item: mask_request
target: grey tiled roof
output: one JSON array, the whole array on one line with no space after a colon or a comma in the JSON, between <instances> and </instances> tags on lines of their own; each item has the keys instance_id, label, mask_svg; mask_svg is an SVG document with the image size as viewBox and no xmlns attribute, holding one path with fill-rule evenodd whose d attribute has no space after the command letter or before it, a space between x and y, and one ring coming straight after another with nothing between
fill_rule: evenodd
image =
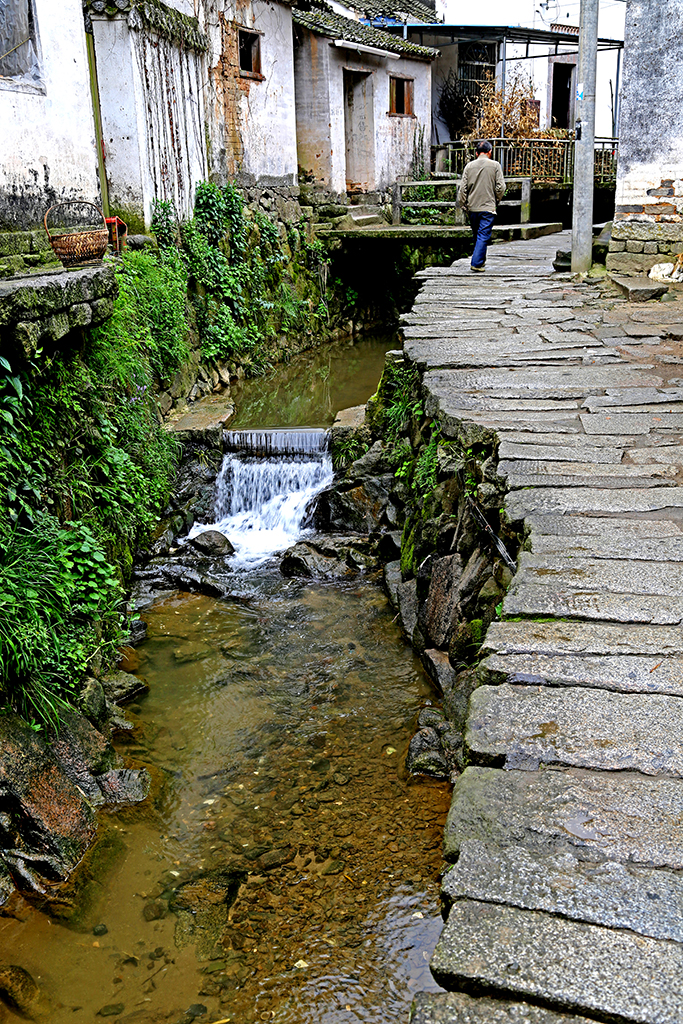
<instances>
[{"instance_id":1,"label":"grey tiled roof","mask_svg":"<svg viewBox=\"0 0 683 1024\"><path fill-rule=\"evenodd\" d=\"M351 41L422 60L432 60L438 56L439 51L432 48L418 45L402 38L342 16L336 13L320 0L312 0L294 8L292 12L294 22L311 31L331 38Z\"/></svg>"},{"instance_id":2,"label":"grey tiled roof","mask_svg":"<svg viewBox=\"0 0 683 1024\"><path fill-rule=\"evenodd\" d=\"M428 24L443 20L436 15L435 10L419 0L351 0L349 5L360 16L372 21L383 17L398 21L421 22Z\"/></svg>"}]
</instances>

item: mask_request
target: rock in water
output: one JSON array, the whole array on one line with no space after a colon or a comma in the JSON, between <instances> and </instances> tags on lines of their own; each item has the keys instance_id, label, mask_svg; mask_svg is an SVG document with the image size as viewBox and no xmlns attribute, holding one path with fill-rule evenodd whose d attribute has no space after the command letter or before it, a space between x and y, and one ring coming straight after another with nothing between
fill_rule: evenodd
<instances>
[{"instance_id":1,"label":"rock in water","mask_svg":"<svg viewBox=\"0 0 683 1024\"><path fill-rule=\"evenodd\" d=\"M7 852L16 855L10 865L13 874L42 892L41 867L46 864L50 881L64 880L80 861L97 834L94 812L77 787L63 772L43 740L16 716L7 715L0 718L0 795L4 812L3 833L3 846ZM21 868L25 862L28 866L26 872Z\"/></svg>"},{"instance_id":2,"label":"rock in water","mask_svg":"<svg viewBox=\"0 0 683 1024\"><path fill-rule=\"evenodd\" d=\"M223 557L232 556L235 552L234 547L228 538L218 531L214 530L206 530L189 541L190 545L199 552L208 556Z\"/></svg>"},{"instance_id":3,"label":"rock in water","mask_svg":"<svg viewBox=\"0 0 683 1024\"><path fill-rule=\"evenodd\" d=\"M101 681L107 699L114 704L120 704L131 700L149 691L149 686L145 681L132 674L118 670L114 670L106 674Z\"/></svg>"},{"instance_id":4,"label":"rock in water","mask_svg":"<svg viewBox=\"0 0 683 1024\"><path fill-rule=\"evenodd\" d=\"M0 965L0 997L11 1009L15 1009L23 1016L31 1020L35 1019L45 1011L39 988L30 974L20 966L12 965Z\"/></svg>"},{"instance_id":5,"label":"rock in water","mask_svg":"<svg viewBox=\"0 0 683 1024\"><path fill-rule=\"evenodd\" d=\"M146 769L114 769L97 777L96 781L107 803L137 803L143 801L148 795L151 782L150 776Z\"/></svg>"}]
</instances>

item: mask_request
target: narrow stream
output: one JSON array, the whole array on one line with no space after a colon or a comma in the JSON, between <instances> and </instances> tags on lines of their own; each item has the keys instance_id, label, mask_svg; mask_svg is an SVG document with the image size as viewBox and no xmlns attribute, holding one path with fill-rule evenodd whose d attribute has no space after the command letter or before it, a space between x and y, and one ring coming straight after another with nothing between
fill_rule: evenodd
<instances>
[{"instance_id":1,"label":"narrow stream","mask_svg":"<svg viewBox=\"0 0 683 1024\"><path fill-rule=\"evenodd\" d=\"M129 763L147 766L153 778L152 794L143 805L103 813L103 865L76 901L77 912L69 927L25 903L14 918L0 918L0 960L21 965L44 984L53 1001L52 1024L92 1022L97 1014L125 1024L171 1021L237 1022L275 1021L281 1024L332 1024L404 1022L415 990L435 989L427 963L441 928L438 892L441 841L450 792L446 785L407 777L402 766L418 711L435 697L419 661L403 640L379 583L360 577L324 584L283 579L273 556L301 536L310 499L331 480L330 458L322 443L314 450L268 456L226 454L217 490L215 525L236 545L232 564L238 601L224 601L173 592L143 611L149 635L129 664L150 683L150 694L125 710L136 728L120 748ZM359 399L364 401L376 385L379 371ZM249 406L247 385L240 401Z\"/></svg>"}]
</instances>

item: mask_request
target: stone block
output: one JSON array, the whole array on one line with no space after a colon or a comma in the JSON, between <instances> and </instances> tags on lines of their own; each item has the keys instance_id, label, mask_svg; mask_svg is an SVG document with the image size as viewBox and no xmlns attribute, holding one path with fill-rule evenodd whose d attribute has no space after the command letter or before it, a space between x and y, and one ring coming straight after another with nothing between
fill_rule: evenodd
<instances>
[{"instance_id":1,"label":"stone block","mask_svg":"<svg viewBox=\"0 0 683 1024\"><path fill-rule=\"evenodd\" d=\"M493 903L504 903L528 910L536 910L607 927L626 928L648 937L683 942L683 880L678 873L610 861L598 864L583 860L579 853L569 852L541 854L518 846L500 846L482 841L466 841L462 845L457 864L448 871L442 880L442 896L445 906L450 908L456 900L471 899Z\"/></svg>"},{"instance_id":2,"label":"stone block","mask_svg":"<svg viewBox=\"0 0 683 1024\"><path fill-rule=\"evenodd\" d=\"M613 239L610 243L609 248L609 252L621 252L625 250L626 246L626 242L622 240L615 240Z\"/></svg>"},{"instance_id":3,"label":"stone block","mask_svg":"<svg viewBox=\"0 0 683 1024\"><path fill-rule=\"evenodd\" d=\"M668 291L668 286L660 282L656 282L647 277L623 278L616 274L611 274L611 279L631 302L642 302L661 297ZM652 266L656 262L657 257L644 255L644 259ZM610 256L608 259L608 270L612 269L609 265Z\"/></svg>"},{"instance_id":4,"label":"stone block","mask_svg":"<svg viewBox=\"0 0 683 1024\"><path fill-rule=\"evenodd\" d=\"M662 694L617 693L602 689L513 686L506 683L499 686L481 686L471 696L465 741L473 763L537 769L540 764L559 764L610 771L634 770L649 775L666 775L683 778L683 708L679 697Z\"/></svg>"},{"instance_id":5,"label":"stone block","mask_svg":"<svg viewBox=\"0 0 683 1024\"><path fill-rule=\"evenodd\" d=\"M453 907L430 964L435 980L445 988L473 987L519 998L528 998L565 1011L636 1024L675 1024L683 1018L683 948L677 943L646 938L624 930L610 929L560 918L547 914L464 900Z\"/></svg>"},{"instance_id":6,"label":"stone block","mask_svg":"<svg viewBox=\"0 0 683 1024\"><path fill-rule=\"evenodd\" d=\"M16 325L14 333L16 339L19 343L27 357L33 356L37 351L43 332L41 323L37 321L31 322L21 322Z\"/></svg>"},{"instance_id":7,"label":"stone block","mask_svg":"<svg viewBox=\"0 0 683 1024\"><path fill-rule=\"evenodd\" d=\"M92 322L92 309L88 303L82 303L71 307L68 312L69 321L72 328L86 326Z\"/></svg>"},{"instance_id":8,"label":"stone block","mask_svg":"<svg viewBox=\"0 0 683 1024\"><path fill-rule=\"evenodd\" d=\"M659 244L655 241L649 241L643 243L643 247L642 251L647 254L651 254L659 252Z\"/></svg>"},{"instance_id":9,"label":"stone block","mask_svg":"<svg viewBox=\"0 0 683 1024\"><path fill-rule=\"evenodd\" d=\"M480 840L502 846L520 845L540 853L569 851L597 864L604 859L678 871L683 867L683 781L661 777L653 778L629 772L605 773L573 769L546 769L541 771L507 770L484 767L468 767L456 782L444 836L444 853L447 860L456 860L463 841Z\"/></svg>"},{"instance_id":10,"label":"stone block","mask_svg":"<svg viewBox=\"0 0 683 1024\"><path fill-rule=\"evenodd\" d=\"M631 240L626 241L626 252L638 253L643 252L644 243L641 241Z\"/></svg>"},{"instance_id":11,"label":"stone block","mask_svg":"<svg viewBox=\"0 0 683 1024\"><path fill-rule=\"evenodd\" d=\"M683 241L683 223L664 223L652 221L636 221L625 219L627 220L615 220L612 233L613 240L633 240L648 241L652 240L663 241Z\"/></svg>"},{"instance_id":12,"label":"stone block","mask_svg":"<svg viewBox=\"0 0 683 1024\"><path fill-rule=\"evenodd\" d=\"M92 323L95 324L101 323L110 317L113 311L113 299L108 297L104 297L95 300L92 304Z\"/></svg>"},{"instance_id":13,"label":"stone block","mask_svg":"<svg viewBox=\"0 0 683 1024\"><path fill-rule=\"evenodd\" d=\"M476 998L460 992L418 992L411 1007L410 1024L594 1024L584 1017L570 1016L525 1003L489 998Z\"/></svg>"},{"instance_id":14,"label":"stone block","mask_svg":"<svg viewBox=\"0 0 683 1024\"><path fill-rule=\"evenodd\" d=\"M608 271L613 271L619 274L629 274L643 276L657 260L656 256L642 254L609 252L606 261L606 267Z\"/></svg>"},{"instance_id":15,"label":"stone block","mask_svg":"<svg viewBox=\"0 0 683 1024\"><path fill-rule=\"evenodd\" d=\"M68 334L71 328L68 316L66 312L61 312L49 317L45 325L45 332L52 340L57 341Z\"/></svg>"}]
</instances>

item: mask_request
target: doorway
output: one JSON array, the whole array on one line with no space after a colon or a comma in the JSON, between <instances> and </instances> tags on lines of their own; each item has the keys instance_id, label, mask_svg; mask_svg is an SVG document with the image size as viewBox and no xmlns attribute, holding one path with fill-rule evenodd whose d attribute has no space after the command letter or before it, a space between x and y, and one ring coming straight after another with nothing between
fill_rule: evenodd
<instances>
[{"instance_id":1,"label":"doorway","mask_svg":"<svg viewBox=\"0 0 683 1024\"><path fill-rule=\"evenodd\" d=\"M372 73L343 69L345 137L346 175L346 190L351 193L373 191L375 184L375 153Z\"/></svg>"},{"instance_id":2,"label":"doorway","mask_svg":"<svg viewBox=\"0 0 683 1024\"><path fill-rule=\"evenodd\" d=\"M573 127L573 85L575 69L575 64L554 62L552 66L552 81L551 128L569 129Z\"/></svg>"}]
</instances>

